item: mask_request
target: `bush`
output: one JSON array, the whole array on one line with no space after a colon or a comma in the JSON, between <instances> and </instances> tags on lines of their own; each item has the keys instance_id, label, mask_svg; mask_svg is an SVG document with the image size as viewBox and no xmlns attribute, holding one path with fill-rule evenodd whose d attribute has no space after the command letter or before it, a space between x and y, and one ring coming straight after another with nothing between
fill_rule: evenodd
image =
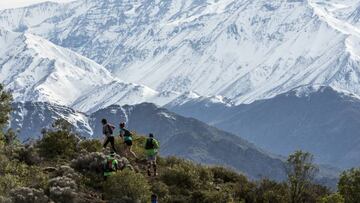
<instances>
[{"instance_id":1,"label":"bush","mask_svg":"<svg viewBox=\"0 0 360 203\"><path fill-rule=\"evenodd\" d=\"M169 202L171 199L169 193L170 193L169 190L168 186L164 183L160 181L155 181L157 182L151 182L151 189L153 194L157 194L159 198L159 202Z\"/></svg>"},{"instance_id":2,"label":"bush","mask_svg":"<svg viewBox=\"0 0 360 203\"><path fill-rule=\"evenodd\" d=\"M10 190L16 188L16 187L20 187L22 185L18 177L10 174L0 175L0 195L1 195L5 196L9 194Z\"/></svg>"},{"instance_id":3,"label":"bush","mask_svg":"<svg viewBox=\"0 0 360 203\"><path fill-rule=\"evenodd\" d=\"M68 177L64 176L60 177L57 177L49 180L49 194L50 198L56 202L62 202L71 203L76 202L76 200L78 196L77 191L78 187L75 181L72 179Z\"/></svg>"},{"instance_id":4,"label":"bush","mask_svg":"<svg viewBox=\"0 0 360 203\"><path fill-rule=\"evenodd\" d=\"M226 203L231 202L231 197L228 193L221 191L196 191L192 194L191 201L191 202L195 202L210 203L215 203L213 202L220 203Z\"/></svg>"},{"instance_id":5,"label":"bush","mask_svg":"<svg viewBox=\"0 0 360 203\"><path fill-rule=\"evenodd\" d=\"M226 183L231 182L229 183L244 182L248 182L247 178L245 176L241 175L238 173L229 169L228 169L221 167L213 167L212 166L211 171L213 174L214 180L217 182Z\"/></svg>"},{"instance_id":6,"label":"bush","mask_svg":"<svg viewBox=\"0 0 360 203\"><path fill-rule=\"evenodd\" d=\"M264 179L260 181L259 181L256 188L255 192L255 196L256 202L264 202L285 203L289 202L288 192L287 187L287 185L283 183L278 183L274 181L268 179Z\"/></svg>"},{"instance_id":7,"label":"bush","mask_svg":"<svg viewBox=\"0 0 360 203\"><path fill-rule=\"evenodd\" d=\"M25 187L44 188L47 181L47 177L42 171L39 167L33 166L29 166L25 164L13 161L14 162L1 162L2 166L0 170L0 195L8 194L10 190L14 189L18 187Z\"/></svg>"},{"instance_id":8,"label":"bush","mask_svg":"<svg viewBox=\"0 0 360 203\"><path fill-rule=\"evenodd\" d=\"M188 163L184 163L180 165L174 165L173 167L169 168L162 172L161 179L164 183L170 186L175 186L180 189L192 190L198 188L200 185L200 179L197 173L196 168L196 167Z\"/></svg>"},{"instance_id":9,"label":"bush","mask_svg":"<svg viewBox=\"0 0 360 203\"><path fill-rule=\"evenodd\" d=\"M0 196L0 202L3 203L12 203L11 199L3 196Z\"/></svg>"},{"instance_id":10,"label":"bush","mask_svg":"<svg viewBox=\"0 0 360 203\"><path fill-rule=\"evenodd\" d=\"M40 190L35 189L33 188L22 187L14 189L13 189L10 194L12 202L15 203L48 203L49 201L48 197L44 194L44 191L40 189Z\"/></svg>"},{"instance_id":11,"label":"bush","mask_svg":"<svg viewBox=\"0 0 360 203\"><path fill-rule=\"evenodd\" d=\"M77 152L77 146L78 140L76 136L68 131L64 130L59 130L57 131L49 132L45 133L43 139L39 141L38 146L40 155L48 159L60 158L69 159L74 158Z\"/></svg>"},{"instance_id":12,"label":"bush","mask_svg":"<svg viewBox=\"0 0 360 203\"><path fill-rule=\"evenodd\" d=\"M102 145L100 141L98 140L93 139L91 140L84 140L79 143L79 151L81 151L85 150L85 151L90 153L93 152L100 152L102 149Z\"/></svg>"},{"instance_id":13,"label":"bush","mask_svg":"<svg viewBox=\"0 0 360 203\"><path fill-rule=\"evenodd\" d=\"M117 203L130 202L128 203L139 202L148 202L150 198L150 187L148 183L146 178L142 175L129 170L123 170L125 171L118 172L112 176L111 175L104 184L104 188L105 198L110 202Z\"/></svg>"},{"instance_id":14,"label":"bush","mask_svg":"<svg viewBox=\"0 0 360 203\"><path fill-rule=\"evenodd\" d=\"M26 146L18 148L16 154L16 159L20 161L21 162L23 162L28 165L35 165L40 163L41 161L41 159L38 153L36 148L34 146L28 145L30 146Z\"/></svg>"},{"instance_id":15,"label":"bush","mask_svg":"<svg viewBox=\"0 0 360 203\"><path fill-rule=\"evenodd\" d=\"M338 189L340 193L344 198L346 203L356 203L360 202L360 168L355 169L355 168L345 171L341 174L340 179L338 185Z\"/></svg>"},{"instance_id":16,"label":"bush","mask_svg":"<svg viewBox=\"0 0 360 203\"><path fill-rule=\"evenodd\" d=\"M345 201L343 197L338 193L333 193L335 194L332 194L322 198L320 202L321 203L344 203Z\"/></svg>"},{"instance_id":17,"label":"bush","mask_svg":"<svg viewBox=\"0 0 360 203\"><path fill-rule=\"evenodd\" d=\"M85 171L99 173L102 171L102 164L106 157L103 153L97 152L94 152L90 153L80 154L77 158L72 160L71 163L71 167L79 171Z\"/></svg>"}]
</instances>

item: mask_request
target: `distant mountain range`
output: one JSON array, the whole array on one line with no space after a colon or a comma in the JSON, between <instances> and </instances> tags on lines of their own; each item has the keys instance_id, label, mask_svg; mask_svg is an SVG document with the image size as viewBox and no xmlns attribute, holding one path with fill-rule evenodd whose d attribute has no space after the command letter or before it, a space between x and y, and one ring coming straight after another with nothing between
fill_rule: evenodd
<instances>
[{"instance_id":1,"label":"distant mountain range","mask_svg":"<svg viewBox=\"0 0 360 203\"><path fill-rule=\"evenodd\" d=\"M254 143L264 149L280 155L287 155L295 150L300 149L314 153L317 162L345 168L360 166L360 138L357 133L360 129L360 99L355 95L350 94L337 91L329 87L320 86L316 87L310 86L303 86L270 99L258 101L245 105L233 105L201 97L195 97L191 100L176 101L167 105L168 109L181 115L195 118L224 130L240 136Z\"/></svg>"}]
</instances>

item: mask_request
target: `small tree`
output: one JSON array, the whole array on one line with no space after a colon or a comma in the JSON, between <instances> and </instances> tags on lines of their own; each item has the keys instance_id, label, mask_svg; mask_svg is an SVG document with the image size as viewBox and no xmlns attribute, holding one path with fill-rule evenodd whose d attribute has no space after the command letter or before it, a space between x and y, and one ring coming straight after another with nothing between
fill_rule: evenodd
<instances>
[{"instance_id":1,"label":"small tree","mask_svg":"<svg viewBox=\"0 0 360 203\"><path fill-rule=\"evenodd\" d=\"M0 84L0 146L6 141L4 137L3 130L6 126L8 123L9 118L11 110L11 107L12 97L10 93L6 91L5 90L2 84Z\"/></svg>"},{"instance_id":2,"label":"small tree","mask_svg":"<svg viewBox=\"0 0 360 203\"><path fill-rule=\"evenodd\" d=\"M3 129L6 125L7 124L9 119L9 115L11 111L11 107L12 97L10 93L6 91L5 90L2 84L0 84L0 128Z\"/></svg>"},{"instance_id":3,"label":"small tree","mask_svg":"<svg viewBox=\"0 0 360 203\"><path fill-rule=\"evenodd\" d=\"M287 160L287 168L288 182L290 186L290 203L299 203L303 202L303 199L306 193L307 186L310 186L318 170L316 166L313 163L313 155L307 152L300 151L296 151L296 152L290 155Z\"/></svg>"},{"instance_id":4,"label":"small tree","mask_svg":"<svg viewBox=\"0 0 360 203\"><path fill-rule=\"evenodd\" d=\"M64 158L66 159L74 157L77 151L77 145L79 140L76 134L71 131L71 126L68 122L63 119L58 120L53 124L54 130L52 131L48 131L44 132L43 137L38 144L39 152L41 156L49 159L56 158Z\"/></svg>"},{"instance_id":5,"label":"small tree","mask_svg":"<svg viewBox=\"0 0 360 203\"><path fill-rule=\"evenodd\" d=\"M359 203L360 201L360 168L354 168L349 170L345 171L341 174L340 179L338 185L338 189L340 193L344 198L345 199L345 203Z\"/></svg>"}]
</instances>

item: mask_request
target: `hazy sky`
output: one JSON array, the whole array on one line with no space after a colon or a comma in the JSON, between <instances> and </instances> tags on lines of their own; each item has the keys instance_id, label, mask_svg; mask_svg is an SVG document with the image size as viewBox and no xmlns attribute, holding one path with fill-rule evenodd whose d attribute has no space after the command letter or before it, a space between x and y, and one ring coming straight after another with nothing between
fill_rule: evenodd
<instances>
[{"instance_id":1,"label":"hazy sky","mask_svg":"<svg viewBox=\"0 0 360 203\"><path fill-rule=\"evenodd\" d=\"M0 9L12 8L19 7L27 6L32 4L37 3L48 1L61 2L65 2L74 1L72 0L0 0Z\"/></svg>"}]
</instances>

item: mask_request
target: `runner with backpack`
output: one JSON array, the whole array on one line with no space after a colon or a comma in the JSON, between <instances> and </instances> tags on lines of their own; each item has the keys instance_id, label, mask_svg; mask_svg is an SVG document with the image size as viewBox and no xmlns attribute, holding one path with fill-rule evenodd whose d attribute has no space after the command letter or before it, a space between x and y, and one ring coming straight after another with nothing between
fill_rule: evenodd
<instances>
[{"instance_id":1,"label":"runner with backpack","mask_svg":"<svg viewBox=\"0 0 360 203\"><path fill-rule=\"evenodd\" d=\"M117 171L119 166L118 167L118 162L116 158L115 157L115 152L111 152L109 156L106 157L106 159L103 164L103 172L104 180L107 180L108 177L112 175Z\"/></svg>"},{"instance_id":2,"label":"runner with backpack","mask_svg":"<svg viewBox=\"0 0 360 203\"><path fill-rule=\"evenodd\" d=\"M146 141L145 146L146 153L147 157L147 170L148 176L151 176L151 167L153 167L154 172L154 176L157 176L157 172L156 157L158 153L158 149L160 148L159 143L154 137L155 136L151 133L150 132L149 137Z\"/></svg>"},{"instance_id":3,"label":"runner with backpack","mask_svg":"<svg viewBox=\"0 0 360 203\"><path fill-rule=\"evenodd\" d=\"M109 142L110 142L112 149L115 153L117 152L115 148L115 139L113 135L115 128L116 127L108 123L106 119L102 119L101 122L103 126L103 134L105 137L105 141L103 145L103 148L106 148Z\"/></svg>"},{"instance_id":4,"label":"runner with backpack","mask_svg":"<svg viewBox=\"0 0 360 203\"><path fill-rule=\"evenodd\" d=\"M125 146L125 156L127 156L128 157L130 153L134 158L138 159L137 158L136 154L132 151L133 139L132 133L128 130L125 128L125 124L126 123L122 122L120 124L120 134L119 136L123 138Z\"/></svg>"}]
</instances>

